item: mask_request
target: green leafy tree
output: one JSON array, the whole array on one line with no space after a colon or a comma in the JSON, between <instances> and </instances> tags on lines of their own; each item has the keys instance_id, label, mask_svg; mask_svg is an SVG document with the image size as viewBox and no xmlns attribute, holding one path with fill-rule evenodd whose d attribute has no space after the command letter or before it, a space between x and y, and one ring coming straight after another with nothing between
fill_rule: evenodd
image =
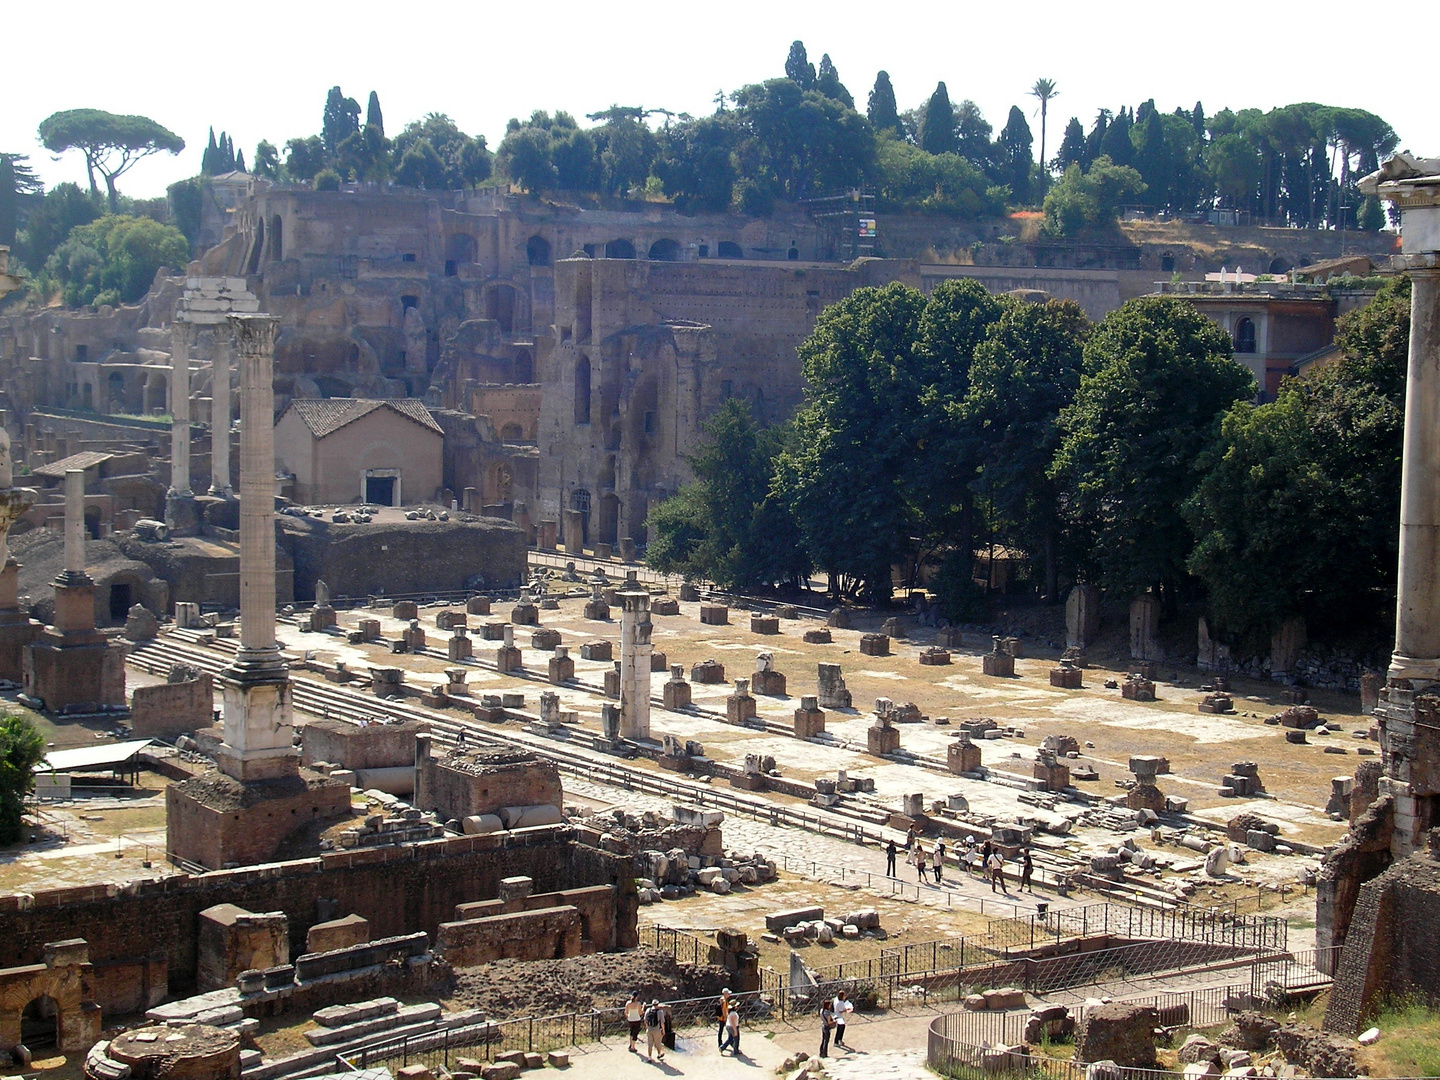
<instances>
[{"instance_id":1,"label":"green leafy tree","mask_svg":"<svg viewBox=\"0 0 1440 1080\"><path fill-rule=\"evenodd\" d=\"M741 136L731 112L683 121L664 134L662 149L654 167L666 193L682 213L723 211L730 207L738 172L732 156Z\"/></svg>"},{"instance_id":2,"label":"green leafy tree","mask_svg":"<svg viewBox=\"0 0 1440 1080\"><path fill-rule=\"evenodd\" d=\"M888 131L903 139L905 132L898 113L894 90L888 72L882 70L877 73L874 85L869 95L867 106L867 117L878 136Z\"/></svg>"},{"instance_id":3,"label":"green leafy tree","mask_svg":"<svg viewBox=\"0 0 1440 1080\"><path fill-rule=\"evenodd\" d=\"M791 79L772 79L763 84L746 86L735 93L736 120L744 134L735 152L740 175L773 196L796 200L856 187L874 159L875 139L867 120L839 101L813 90L803 91Z\"/></svg>"},{"instance_id":4,"label":"green leafy tree","mask_svg":"<svg viewBox=\"0 0 1440 1080\"><path fill-rule=\"evenodd\" d=\"M360 129L360 106L354 98L346 97L338 85L329 90L323 112L321 138L326 155L331 159L335 157L342 142Z\"/></svg>"},{"instance_id":5,"label":"green leafy tree","mask_svg":"<svg viewBox=\"0 0 1440 1080\"><path fill-rule=\"evenodd\" d=\"M525 123L513 118L507 123L507 132L498 149L496 164L509 179L534 194L551 189L556 185L557 173L552 157L552 128L558 128L565 132L576 127L573 118L561 111L553 118L544 110L536 110Z\"/></svg>"},{"instance_id":6,"label":"green leafy tree","mask_svg":"<svg viewBox=\"0 0 1440 1080\"><path fill-rule=\"evenodd\" d=\"M0 719L0 844L14 844L21 839L23 832L24 799L34 790L34 769L45 759L46 747L44 738L27 716L9 713Z\"/></svg>"},{"instance_id":7,"label":"green leafy tree","mask_svg":"<svg viewBox=\"0 0 1440 1080\"><path fill-rule=\"evenodd\" d=\"M787 437L788 426L765 428L756 423L747 404L732 397L704 424L705 439L687 460L695 479L671 498L650 510L646 564L663 572L712 581L726 589L751 589L781 582L797 582L807 577L811 569L794 521L785 505L769 492L776 458Z\"/></svg>"},{"instance_id":8,"label":"green leafy tree","mask_svg":"<svg viewBox=\"0 0 1440 1080\"><path fill-rule=\"evenodd\" d=\"M432 190L443 190L445 186L445 172L444 163L435 149L427 139L419 138L410 143L400 160L395 172L396 181L403 186Z\"/></svg>"},{"instance_id":9,"label":"green leafy tree","mask_svg":"<svg viewBox=\"0 0 1440 1080\"><path fill-rule=\"evenodd\" d=\"M931 155L910 143L888 135L877 140L874 173L878 207L884 211L932 211L971 219L1002 214L1010 194L1008 186L993 185L983 170L956 154Z\"/></svg>"},{"instance_id":10,"label":"green leafy tree","mask_svg":"<svg viewBox=\"0 0 1440 1080\"><path fill-rule=\"evenodd\" d=\"M644 122L644 110L639 107L612 107L607 113L594 115L591 119L603 118L606 122L594 132L594 145L599 149L600 189L607 194L623 195L633 187L642 187L649 175L657 154L658 139ZM552 160L556 156L552 147ZM557 170L561 163L556 159Z\"/></svg>"},{"instance_id":11,"label":"green leafy tree","mask_svg":"<svg viewBox=\"0 0 1440 1080\"><path fill-rule=\"evenodd\" d=\"M1018 106L1012 106L1005 126L997 140L995 150L996 179L1010 187L1015 201L1023 205L1030 201L1031 186L1030 179L1033 166L1033 136L1022 112Z\"/></svg>"},{"instance_id":12,"label":"green leafy tree","mask_svg":"<svg viewBox=\"0 0 1440 1080\"><path fill-rule=\"evenodd\" d=\"M808 56L803 42L795 40L790 47L785 64L785 77L789 79L803 90L813 89L816 80L816 72L814 66L808 62Z\"/></svg>"},{"instance_id":13,"label":"green leafy tree","mask_svg":"<svg viewBox=\"0 0 1440 1080\"><path fill-rule=\"evenodd\" d=\"M840 80L838 72L828 54L823 53L814 86L819 93L838 101L848 108L854 109L854 98Z\"/></svg>"},{"instance_id":14,"label":"green leafy tree","mask_svg":"<svg viewBox=\"0 0 1440 1080\"><path fill-rule=\"evenodd\" d=\"M926 300L918 291L895 282L883 288L863 288L822 311L814 329L798 349L807 386L807 400L796 418L794 442L778 458L776 488L795 515L807 551L818 567L829 575L831 595L856 595L873 602L888 599L892 590L891 568L907 555L916 524L915 514L902 489L912 464L915 440L908 427L917 403L913 400L914 349Z\"/></svg>"},{"instance_id":15,"label":"green leafy tree","mask_svg":"<svg viewBox=\"0 0 1440 1080\"><path fill-rule=\"evenodd\" d=\"M1134 156L1134 145L1131 138L1131 131L1134 125L1133 118L1123 106L1106 128L1099 149L1099 156L1108 157L1114 164L1123 166L1132 165Z\"/></svg>"},{"instance_id":16,"label":"green leafy tree","mask_svg":"<svg viewBox=\"0 0 1440 1080\"><path fill-rule=\"evenodd\" d=\"M1112 117L1111 111L1101 108L1098 112L1094 123L1086 138L1084 158L1081 163L1083 168L1088 168L1090 164L1101 156L1103 152L1101 148Z\"/></svg>"},{"instance_id":17,"label":"green leafy tree","mask_svg":"<svg viewBox=\"0 0 1440 1080\"><path fill-rule=\"evenodd\" d=\"M1101 156L1083 174L1078 164L1069 166L1061 180L1047 193L1043 205L1045 230L1054 236L1073 237L1086 232L1101 232L1114 228L1121 204L1142 194L1146 188L1137 171L1129 166L1116 166L1106 157Z\"/></svg>"},{"instance_id":18,"label":"green leafy tree","mask_svg":"<svg viewBox=\"0 0 1440 1080\"><path fill-rule=\"evenodd\" d=\"M1005 297L1001 317L989 326L984 340L976 346L969 372L970 387L961 411L968 436L974 442L980 467L976 487L983 494L998 534L1043 561L1045 592L1053 601L1058 595L1061 532L1060 491L1047 470L1060 444L1059 413L1073 401L1083 369L1083 347L1092 326L1075 302L1052 300L1040 305Z\"/></svg>"},{"instance_id":19,"label":"green leafy tree","mask_svg":"<svg viewBox=\"0 0 1440 1080\"><path fill-rule=\"evenodd\" d=\"M1086 153L1086 142L1084 132L1078 118L1072 117L1066 127L1062 137L1062 142L1055 158L1048 167L1063 174L1072 164L1083 168L1087 162Z\"/></svg>"},{"instance_id":20,"label":"green leafy tree","mask_svg":"<svg viewBox=\"0 0 1440 1080\"><path fill-rule=\"evenodd\" d=\"M171 185L167 189L167 198L169 206L169 218L187 239L192 253L196 250L201 230L205 181L204 177L191 177Z\"/></svg>"},{"instance_id":21,"label":"green leafy tree","mask_svg":"<svg viewBox=\"0 0 1440 1080\"><path fill-rule=\"evenodd\" d=\"M27 217L31 207L38 203L43 195L43 185L28 164L28 156L0 152L0 245L15 247L20 227Z\"/></svg>"},{"instance_id":22,"label":"green leafy tree","mask_svg":"<svg viewBox=\"0 0 1440 1080\"><path fill-rule=\"evenodd\" d=\"M931 154L953 153L959 151L954 112L944 81L938 83L925 108L921 122L919 142L922 149Z\"/></svg>"},{"instance_id":23,"label":"green leafy tree","mask_svg":"<svg viewBox=\"0 0 1440 1080\"><path fill-rule=\"evenodd\" d=\"M994 156L991 141L992 128L977 104L969 99L964 99L955 109L957 152L974 164L990 170L994 164ZM1003 183L1005 178L1001 175L997 180Z\"/></svg>"},{"instance_id":24,"label":"green leafy tree","mask_svg":"<svg viewBox=\"0 0 1440 1080\"><path fill-rule=\"evenodd\" d=\"M1362 202L1357 217L1357 225L1362 231L1379 232L1385 225L1385 214L1378 198L1374 196L1366 196Z\"/></svg>"},{"instance_id":25,"label":"green leafy tree","mask_svg":"<svg viewBox=\"0 0 1440 1080\"><path fill-rule=\"evenodd\" d=\"M1054 80L1046 78L1039 78L1033 85L1029 94L1037 99L1040 107L1041 133L1039 158L1041 165L1045 167L1046 126L1049 102L1060 95Z\"/></svg>"},{"instance_id":26,"label":"green leafy tree","mask_svg":"<svg viewBox=\"0 0 1440 1080\"><path fill-rule=\"evenodd\" d=\"M335 169L327 167L319 171L313 178L312 189L318 192L332 192L339 191L343 182L342 178Z\"/></svg>"},{"instance_id":27,"label":"green leafy tree","mask_svg":"<svg viewBox=\"0 0 1440 1080\"><path fill-rule=\"evenodd\" d=\"M268 141L262 140L255 148L253 166L254 174L264 179L279 180L282 173L282 167L276 147Z\"/></svg>"},{"instance_id":28,"label":"green leafy tree","mask_svg":"<svg viewBox=\"0 0 1440 1080\"><path fill-rule=\"evenodd\" d=\"M30 207L23 230L18 234L15 254L23 264L33 270L41 270L54 251L59 247L74 228L94 221L101 214L103 204L98 197L87 194L76 184L67 182L55 186Z\"/></svg>"},{"instance_id":29,"label":"green leafy tree","mask_svg":"<svg viewBox=\"0 0 1440 1080\"><path fill-rule=\"evenodd\" d=\"M301 182L312 182L319 173L327 168L328 157L321 136L311 136L307 138L292 138L286 142L286 153L285 172L291 179Z\"/></svg>"},{"instance_id":30,"label":"green leafy tree","mask_svg":"<svg viewBox=\"0 0 1440 1080\"><path fill-rule=\"evenodd\" d=\"M138 302L145 295L161 267L182 268L189 262L190 243L179 230L148 218L123 215L108 215L89 224L74 228L46 263L46 274L61 286L65 302L72 306Z\"/></svg>"},{"instance_id":31,"label":"green leafy tree","mask_svg":"<svg viewBox=\"0 0 1440 1080\"><path fill-rule=\"evenodd\" d=\"M38 125L40 140L47 149L55 153L78 149L84 156L92 194L99 194L95 178L97 171L104 180L109 209L112 214L118 212L117 179L142 159L161 152L179 154L185 147L184 140L148 117L133 115L119 115L95 109L77 109L53 113Z\"/></svg>"},{"instance_id":32,"label":"green leafy tree","mask_svg":"<svg viewBox=\"0 0 1440 1080\"><path fill-rule=\"evenodd\" d=\"M341 141L336 150L334 166L338 172L360 181L379 182L387 178L391 169L391 142L384 136L382 127L368 124Z\"/></svg>"},{"instance_id":33,"label":"green leafy tree","mask_svg":"<svg viewBox=\"0 0 1440 1080\"><path fill-rule=\"evenodd\" d=\"M422 120L409 123L394 140L391 152L393 168L398 171L408 153L423 139L440 160L440 171L434 174L428 151L421 150L419 155L426 160L420 172L428 181L423 185L433 190L460 190L478 186L491 176L493 160L483 136L469 137L444 113L430 113ZM421 162L413 160L407 175L413 179Z\"/></svg>"},{"instance_id":34,"label":"green leafy tree","mask_svg":"<svg viewBox=\"0 0 1440 1080\"><path fill-rule=\"evenodd\" d=\"M1126 302L1099 324L1084 346L1084 371L1074 401L1060 413L1061 443L1049 472L1061 489L1061 512L1081 543L1080 562L1089 579L1128 596L1156 587L1168 599L1184 577L1193 539L1181 508L1199 480L1195 462L1217 432L1220 415L1237 401L1254 395L1254 377L1232 359L1229 336L1191 305L1171 297L1146 297Z\"/></svg>"},{"instance_id":35,"label":"green leafy tree","mask_svg":"<svg viewBox=\"0 0 1440 1080\"><path fill-rule=\"evenodd\" d=\"M1210 608L1220 629L1241 643L1261 650L1275 628L1287 617L1302 615L1313 629L1345 632L1368 631L1380 638L1393 617L1404 419L1404 397L1410 315L1408 278L1388 282L1371 305L1342 319L1336 335L1345 355L1313 375L1284 380L1273 403L1236 405L1225 415L1219 437L1200 460L1202 480L1185 510L1198 539L1188 567L1207 585Z\"/></svg>"}]
</instances>

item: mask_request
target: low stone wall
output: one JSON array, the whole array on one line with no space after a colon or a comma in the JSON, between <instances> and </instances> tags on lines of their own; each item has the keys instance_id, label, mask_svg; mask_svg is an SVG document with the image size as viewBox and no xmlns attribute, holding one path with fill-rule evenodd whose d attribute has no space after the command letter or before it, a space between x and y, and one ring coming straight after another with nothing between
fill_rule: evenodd
<instances>
[{"instance_id":1,"label":"low stone wall","mask_svg":"<svg viewBox=\"0 0 1440 1080\"><path fill-rule=\"evenodd\" d=\"M135 738L157 738L169 741L183 733L193 732L214 723L214 693L212 676L207 672L202 672L197 680L137 687L132 691L130 707L132 732Z\"/></svg>"},{"instance_id":2,"label":"low stone wall","mask_svg":"<svg viewBox=\"0 0 1440 1080\"><path fill-rule=\"evenodd\" d=\"M565 905L541 910L498 915L444 924L440 928L436 947L453 967L472 967L503 958L529 960L562 958L581 954L581 919L576 907Z\"/></svg>"}]
</instances>

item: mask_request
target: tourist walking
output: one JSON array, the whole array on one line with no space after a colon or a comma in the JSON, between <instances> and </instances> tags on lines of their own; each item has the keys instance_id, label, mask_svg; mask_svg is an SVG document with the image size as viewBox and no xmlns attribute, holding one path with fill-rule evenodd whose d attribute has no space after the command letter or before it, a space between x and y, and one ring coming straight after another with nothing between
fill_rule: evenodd
<instances>
[{"instance_id":1,"label":"tourist walking","mask_svg":"<svg viewBox=\"0 0 1440 1080\"><path fill-rule=\"evenodd\" d=\"M908 828L905 846L906 851L911 851L916 839L916 830L913 824Z\"/></svg>"},{"instance_id":2,"label":"tourist walking","mask_svg":"<svg viewBox=\"0 0 1440 1080\"><path fill-rule=\"evenodd\" d=\"M892 838L887 842L886 852L887 866L886 875L893 878L896 874L897 854L897 848L894 839Z\"/></svg>"},{"instance_id":3,"label":"tourist walking","mask_svg":"<svg viewBox=\"0 0 1440 1080\"><path fill-rule=\"evenodd\" d=\"M729 988L724 988L721 993L718 1006L718 1017L719 1023L717 1035L717 1045L723 1050L726 1038L728 1017L732 1007Z\"/></svg>"},{"instance_id":4,"label":"tourist walking","mask_svg":"<svg viewBox=\"0 0 1440 1080\"><path fill-rule=\"evenodd\" d=\"M975 859L975 844L973 836L967 835L964 839L964 846L963 851L960 857L961 862L967 872L973 872Z\"/></svg>"},{"instance_id":5,"label":"tourist walking","mask_svg":"<svg viewBox=\"0 0 1440 1080\"><path fill-rule=\"evenodd\" d=\"M916 843L911 860L916 869L919 883L924 884L928 883L929 868L923 844Z\"/></svg>"},{"instance_id":6,"label":"tourist walking","mask_svg":"<svg viewBox=\"0 0 1440 1080\"><path fill-rule=\"evenodd\" d=\"M1020 890L1027 890L1033 894L1032 878L1033 872L1033 861L1030 849L1026 848L1023 852L1022 861L1022 870L1020 884Z\"/></svg>"},{"instance_id":7,"label":"tourist walking","mask_svg":"<svg viewBox=\"0 0 1440 1080\"><path fill-rule=\"evenodd\" d=\"M845 1043L845 1035L848 1016L854 1009L853 1003L848 1000L848 991L840 990L837 994L832 1004L835 1022L835 1043L837 1047L843 1047L848 1050L852 1048Z\"/></svg>"},{"instance_id":8,"label":"tourist walking","mask_svg":"<svg viewBox=\"0 0 1440 1080\"><path fill-rule=\"evenodd\" d=\"M993 850L985 862L991 878L992 892L996 891L997 884L1002 892L1008 895L1004 877L1004 859L998 850Z\"/></svg>"},{"instance_id":9,"label":"tourist walking","mask_svg":"<svg viewBox=\"0 0 1440 1080\"><path fill-rule=\"evenodd\" d=\"M644 1021L647 1039L646 1055L648 1059L664 1060L664 1020L662 1011L658 1000L652 999L644 1014Z\"/></svg>"},{"instance_id":10,"label":"tourist walking","mask_svg":"<svg viewBox=\"0 0 1440 1080\"><path fill-rule=\"evenodd\" d=\"M721 1054L727 1047L732 1051L732 1055L736 1057L740 1056L740 1021L738 1009L732 1006L727 1013L725 1038L720 1047Z\"/></svg>"},{"instance_id":11,"label":"tourist walking","mask_svg":"<svg viewBox=\"0 0 1440 1080\"><path fill-rule=\"evenodd\" d=\"M822 1028L821 1042L819 1052L819 1057L823 1058L828 1056L828 1051L833 1031L835 1027L835 1015L831 999L826 999L822 1002L820 1013Z\"/></svg>"},{"instance_id":12,"label":"tourist walking","mask_svg":"<svg viewBox=\"0 0 1440 1080\"><path fill-rule=\"evenodd\" d=\"M636 1043L644 1026L644 1006L637 989L632 994L625 1006L625 1016L629 1031L629 1052L638 1052Z\"/></svg>"},{"instance_id":13,"label":"tourist walking","mask_svg":"<svg viewBox=\"0 0 1440 1080\"><path fill-rule=\"evenodd\" d=\"M942 883L942 876L944 863L945 847L943 839L938 840L934 850L933 867L935 882L938 885Z\"/></svg>"}]
</instances>

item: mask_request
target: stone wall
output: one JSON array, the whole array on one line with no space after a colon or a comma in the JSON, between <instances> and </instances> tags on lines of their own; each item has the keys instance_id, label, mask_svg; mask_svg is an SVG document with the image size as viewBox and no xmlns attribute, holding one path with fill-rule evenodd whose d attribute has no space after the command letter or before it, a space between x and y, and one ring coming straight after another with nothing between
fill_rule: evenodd
<instances>
[{"instance_id":1,"label":"stone wall","mask_svg":"<svg viewBox=\"0 0 1440 1080\"><path fill-rule=\"evenodd\" d=\"M157 738L169 741L183 733L196 731L214 723L214 692L212 675L202 671L198 679L181 682L138 687L132 691L130 704L132 734L137 738Z\"/></svg>"},{"instance_id":2,"label":"stone wall","mask_svg":"<svg viewBox=\"0 0 1440 1080\"><path fill-rule=\"evenodd\" d=\"M556 959L580 955L582 935L580 915L574 906L563 905L534 911L505 914L443 924L437 939L437 948L454 967L473 967L504 958L524 960Z\"/></svg>"},{"instance_id":3,"label":"stone wall","mask_svg":"<svg viewBox=\"0 0 1440 1080\"><path fill-rule=\"evenodd\" d=\"M544 892L599 885L614 885L614 934L595 945L601 950L634 948L637 943L633 862L572 842L566 828L547 828L501 835L453 837L411 845L329 853L316 858L193 876L184 874L125 885L101 884L0 897L0 964L31 964L43 959L43 944L70 936L85 936L95 963L147 955L163 956L168 965L170 994L192 992L197 980L199 912L223 902L260 912L281 911L287 916L292 955L302 953L308 928L333 916L334 910L356 913L369 921L375 939L422 931L434 935L462 903L497 896L502 878L528 876Z\"/></svg>"},{"instance_id":4,"label":"stone wall","mask_svg":"<svg viewBox=\"0 0 1440 1080\"><path fill-rule=\"evenodd\" d=\"M558 770L553 762L539 758L529 751L473 751L453 750L441 757L431 756L428 740L423 738L416 759L417 769L415 806L423 810L437 810L447 819L463 819L470 816L494 814L503 808L544 805L563 806L563 792Z\"/></svg>"},{"instance_id":5,"label":"stone wall","mask_svg":"<svg viewBox=\"0 0 1440 1080\"><path fill-rule=\"evenodd\" d=\"M411 766L415 762L417 736L429 729L427 722L410 720L396 723L371 723L361 726L347 722L321 719L308 721L302 729L301 765L309 767L318 761L327 762L350 770L389 768Z\"/></svg>"},{"instance_id":6,"label":"stone wall","mask_svg":"<svg viewBox=\"0 0 1440 1080\"><path fill-rule=\"evenodd\" d=\"M220 772L209 772L166 789L167 848L181 858L216 871L230 865L253 865L271 861L286 838L314 822L344 816L350 812L350 786L311 773L241 784Z\"/></svg>"}]
</instances>

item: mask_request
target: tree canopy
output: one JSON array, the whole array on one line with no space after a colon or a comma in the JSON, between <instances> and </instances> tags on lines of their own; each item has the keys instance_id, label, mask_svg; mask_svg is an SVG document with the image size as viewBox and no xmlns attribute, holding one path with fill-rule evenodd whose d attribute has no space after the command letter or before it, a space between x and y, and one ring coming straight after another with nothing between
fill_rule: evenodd
<instances>
[{"instance_id":1,"label":"tree canopy","mask_svg":"<svg viewBox=\"0 0 1440 1080\"><path fill-rule=\"evenodd\" d=\"M147 293L160 267L183 268L189 262L190 244L179 230L148 218L125 215L107 215L87 224L74 227L45 263L45 274L62 289L65 302L72 306L135 303Z\"/></svg>"},{"instance_id":2,"label":"tree canopy","mask_svg":"<svg viewBox=\"0 0 1440 1080\"><path fill-rule=\"evenodd\" d=\"M98 192L95 176L97 171L104 179L110 213L118 213L118 192L115 181L139 161L159 152L179 153L185 146L184 140L150 118L136 115L119 115L95 109L75 109L53 113L38 125L40 138L46 149L58 153L74 149L84 154L92 194Z\"/></svg>"},{"instance_id":3,"label":"tree canopy","mask_svg":"<svg viewBox=\"0 0 1440 1080\"><path fill-rule=\"evenodd\" d=\"M33 770L44 760L46 750L45 739L28 717L17 714L7 714L0 718L0 844L13 844L21 838L25 797L34 790Z\"/></svg>"}]
</instances>

